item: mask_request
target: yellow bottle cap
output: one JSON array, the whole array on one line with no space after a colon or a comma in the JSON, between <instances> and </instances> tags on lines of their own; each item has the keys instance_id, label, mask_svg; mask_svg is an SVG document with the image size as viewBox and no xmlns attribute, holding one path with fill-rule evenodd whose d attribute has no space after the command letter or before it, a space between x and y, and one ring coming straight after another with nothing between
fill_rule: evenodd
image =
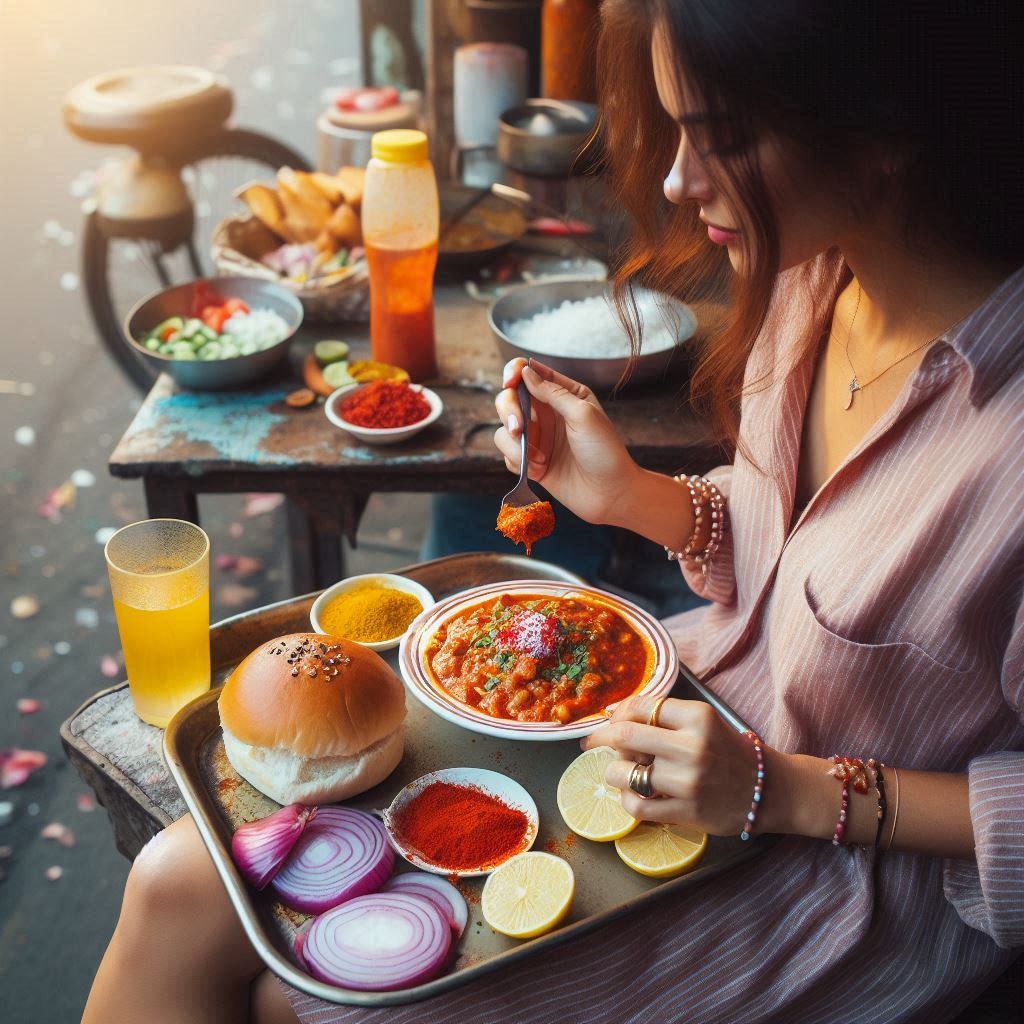
<instances>
[{"instance_id":1,"label":"yellow bottle cap","mask_svg":"<svg viewBox=\"0 0 1024 1024\"><path fill-rule=\"evenodd\" d=\"M373 158L380 159L390 163L407 164L419 163L429 159L428 139L424 132L411 129L393 129L378 132L373 135L371 150Z\"/></svg>"}]
</instances>

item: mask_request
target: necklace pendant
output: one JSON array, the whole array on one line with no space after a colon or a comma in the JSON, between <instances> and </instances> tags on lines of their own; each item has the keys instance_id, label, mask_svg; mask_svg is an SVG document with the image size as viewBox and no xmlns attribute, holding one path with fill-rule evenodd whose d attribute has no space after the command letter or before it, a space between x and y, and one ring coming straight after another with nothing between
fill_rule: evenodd
<instances>
[{"instance_id":1,"label":"necklace pendant","mask_svg":"<svg viewBox=\"0 0 1024 1024\"><path fill-rule=\"evenodd\" d=\"M844 407L845 410L849 410L852 406L855 392L861 388L855 374L851 379L848 386L848 395Z\"/></svg>"}]
</instances>

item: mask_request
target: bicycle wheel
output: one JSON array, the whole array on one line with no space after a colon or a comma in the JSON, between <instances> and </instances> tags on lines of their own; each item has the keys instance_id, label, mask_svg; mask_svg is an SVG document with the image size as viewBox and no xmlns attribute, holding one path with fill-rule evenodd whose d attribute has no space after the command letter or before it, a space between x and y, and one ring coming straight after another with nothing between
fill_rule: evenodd
<instances>
[{"instance_id":1,"label":"bicycle wheel","mask_svg":"<svg viewBox=\"0 0 1024 1024\"><path fill-rule=\"evenodd\" d=\"M226 129L183 160L182 176L192 198L195 220L191 243L166 254L158 244L145 239L109 237L97 212L88 213L83 234L82 277L88 307L101 343L109 356L140 390L149 390L156 375L123 340L122 326L126 313L139 299L161 287L213 274L207 251L215 224L238 206L233 191L246 182L273 174L281 165L309 171L309 162L287 145L255 132L242 129Z\"/></svg>"}]
</instances>

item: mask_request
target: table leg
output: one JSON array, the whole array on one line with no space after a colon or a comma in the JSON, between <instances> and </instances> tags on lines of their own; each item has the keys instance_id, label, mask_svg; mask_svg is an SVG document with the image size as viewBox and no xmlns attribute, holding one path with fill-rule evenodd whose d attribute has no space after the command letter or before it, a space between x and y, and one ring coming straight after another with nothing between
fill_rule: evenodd
<instances>
[{"instance_id":1,"label":"table leg","mask_svg":"<svg viewBox=\"0 0 1024 1024\"><path fill-rule=\"evenodd\" d=\"M152 476L144 478L144 486L148 518L174 518L188 521L199 525L198 503L196 493L190 490L178 479L166 479Z\"/></svg>"},{"instance_id":2,"label":"table leg","mask_svg":"<svg viewBox=\"0 0 1024 1024\"><path fill-rule=\"evenodd\" d=\"M318 526L317 519L298 501L290 497L286 502L292 577L292 586L294 594L304 594L327 587L345 576L345 559L341 533L322 529Z\"/></svg>"}]
</instances>

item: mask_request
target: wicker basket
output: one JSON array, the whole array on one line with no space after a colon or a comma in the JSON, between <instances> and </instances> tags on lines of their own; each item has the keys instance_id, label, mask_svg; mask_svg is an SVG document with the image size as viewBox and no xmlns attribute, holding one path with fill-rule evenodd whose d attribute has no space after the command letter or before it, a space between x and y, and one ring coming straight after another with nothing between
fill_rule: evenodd
<instances>
[{"instance_id":1,"label":"wicker basket","mask_svg":"<svg viewBox=\"0 0 1024 1024\"><path fill-rule=\"evenodd\" d=\"M221 275L239 275L274 281L288 288L302 302L306 321L318 322L367 321L369 316L369 283L366 260L360 260L341 274L305 283L289 281L260 262L260 257L281 245L280 239L252 215L247 214L225 219L218 224L213 234L211 253L213 264Z\"/></svg>"}]
</instances>

